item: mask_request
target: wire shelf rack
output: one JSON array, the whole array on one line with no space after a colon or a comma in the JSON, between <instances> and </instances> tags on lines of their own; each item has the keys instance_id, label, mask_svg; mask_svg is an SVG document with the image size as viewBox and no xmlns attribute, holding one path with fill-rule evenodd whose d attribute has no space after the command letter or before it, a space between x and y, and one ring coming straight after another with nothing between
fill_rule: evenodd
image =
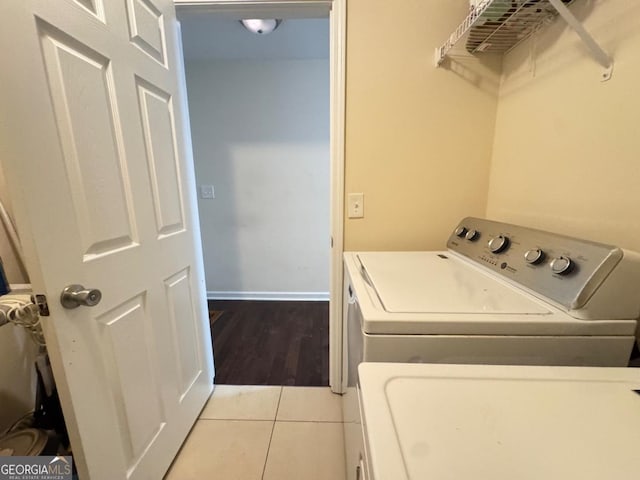
<instances>
[{"instance_id":1,"label":"wire shelf rack","mask_svg":"<svg viewBox=\"0 0 640 480\"><path fill-rule=\"evenodd\" d=\"M557 10L545 0L514 1L508 0L495 0L489 4L469 31L465 47L469 53L486 52L506 53L513 48L539 28L550 21L558 15ZM566 5L571 4L573 0L562 1Z\"/></svg>"},{"instance_id":2,"label":"wire shelf rack","mask_svg":"<svg viewBox=\"0 0 640 480\"><path fill-rule=\"evenodd\" d=\"M444 44L436 51L436 59L438 66L454 46L464 40L466 50L470 53L487 52L506 53L542 26L548 23L558 15L557 9L546 0L484 0L471 8L469 13L465 19ZM562 0L563 4L568 5L575 0Z\"/></svg>"},{"instance_id":3,"label":"wire shelf rack","mask_svg":"<svg viewBox=\"0 0 640 480\"><path fill-rule=\"evenodd\" d=\"M605 69L601 77L602 81L610 79L613 66L612 60L567 8L575 0L481 0L471 7L468 15L443 44L436 49L435 58L436 66L440 66L446 57L457 44L464 43L466 51L472 54L483 52L507 53L521 42L559 15L573 28L587 46L594 57Z\"/></svg>"}]
</instances>

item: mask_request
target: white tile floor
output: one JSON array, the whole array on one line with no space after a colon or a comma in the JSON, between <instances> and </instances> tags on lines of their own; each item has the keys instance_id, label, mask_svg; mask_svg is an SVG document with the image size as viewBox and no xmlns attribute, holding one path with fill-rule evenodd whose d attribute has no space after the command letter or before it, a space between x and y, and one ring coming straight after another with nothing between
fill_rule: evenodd
<instances>
[{"instance_id":1,"label":"white tile floor","mask_svg":"<svg viewBox=\"0 0 640 480\"><path fill-rule=\"evenodd\" d=\"M165 480L185 480L209 478L232 480L344 480L344 446L342 424L341 397L331 393L329 387L281 387L216 385L214 392L175 460Z\"/></svg>"}]
</instances>

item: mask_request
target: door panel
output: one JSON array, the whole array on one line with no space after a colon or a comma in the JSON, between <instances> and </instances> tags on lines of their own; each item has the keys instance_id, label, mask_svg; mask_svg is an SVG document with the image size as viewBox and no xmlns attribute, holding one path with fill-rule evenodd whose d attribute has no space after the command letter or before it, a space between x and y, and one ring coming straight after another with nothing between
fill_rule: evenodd
<instances>
[{"instance_id":1,"label":"door panel","mask_svg":"<svg viewBox=\"0 0 640 480\"><path fill-rule=\"evenodd\" d=\"M153 194L155 215L159 238L183 231L183 206L181 201L179 164L176 152L176 131L174 127L172 100L170 95L140 78L136 78L140 108L140 114L143 124L147 159Z\"/></svg>"},{"instance_id":2,"label":"door panel","mask_svg":"<svg viewBox=\"0 0 640 480\"><path fill-rule=\"evenodd\" d=\"M161 16L161 11L149 0L127 0L127 10L129 18L130 36L132 42L143 51L162 65L166 65L166 54L164 28Z\"/></svg>"},{"instance_id":3,"label":"door panel","mask_svg":"<svg viewBox=\"0 0 640 480\"><path fill-rule=\"evenodd\" d=\"M0 64L13 67L0 69L0 158L9 188L34 290L47 295L51 315L42 322L81 480L161 479L211 392L214 374L197 218L197 210L177 24L172 0L126 0L105 2L96 0L26 0L18 2L0 2L1 45L21 45L17 48L0 48ZM96 306L64 310L57 299L64 286L77 283L102 290L102 301Z\"/></svg>"},{"instance_id":4,"label":"door panel","mask_svg":"<svg viewBox=\"0 0 640 480\"><path fill-rule=\"evenodd\" d=\"M39 21L38 26L51 94L59 130L60 140L63 146L67 173L84 253L84 259L88 260L117 250L137 245L135 227L132 220L131 191L128 179L119 115L115 101L116 94L110 61L85 45L63 34L50 25Z\"/></svg>"},{"instance_id":5,"label":"door panel","mask_svg":"<svg viewBox=\"0 0 640 480\"><path fill-rule=\"evenodd\" d=\"M116 406L121 437L125 451L126 465L131 468L164 426L166 421L153 366L156 355L154 344L151 340L153 331L148 314L145 309L145 295L139 295L101 315L97 320L100 324L101 336L102 357L105 361L106 375L111 385L114 402ZM148 339L141 346L140 339Z\"/></svg>"},{"instance_id":6,"label":"door panel","mask_svg":"<svg viewBox=\"0 0 640 480\"><path fill-rule=\"evenodd\" d=\"M193 329L195 314L193 306L193 298L191 289L190 272L186 269L165 280L165 284L175 346L179 377L180 393L181 402L201 372L201 353L199 349L193 347L197 344L197 332Z\"/></svg>"},{"instance_id":7,"label":"door panel","mask_svg":"<svg viewBox=\"0 0 640 480\"><path fill-rule=\"evenodd\" d=\"M104 10L102 0L75 0L76 3L81 6L87 10L92 14L103 21L104 21Z\"/></svg>"}]
</instances>

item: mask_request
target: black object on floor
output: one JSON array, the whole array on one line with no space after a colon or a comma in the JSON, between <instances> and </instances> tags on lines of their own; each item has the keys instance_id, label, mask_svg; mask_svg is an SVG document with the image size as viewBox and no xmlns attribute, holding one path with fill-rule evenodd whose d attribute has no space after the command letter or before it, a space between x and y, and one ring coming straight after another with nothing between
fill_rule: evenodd
<instances>
[{"instance_id":1,"label":"black object on floor","mask_svg":"<svg viewBox=\"0 0 640 480\"><path fill-rule=\"evenodd\" d=\"M215 384L328 386L329 338L329 302L279 301L247 301L215 300L209 302L209 309L215 321L212 325L213 346L216 372Z\"/></svg>"}]
</instances>

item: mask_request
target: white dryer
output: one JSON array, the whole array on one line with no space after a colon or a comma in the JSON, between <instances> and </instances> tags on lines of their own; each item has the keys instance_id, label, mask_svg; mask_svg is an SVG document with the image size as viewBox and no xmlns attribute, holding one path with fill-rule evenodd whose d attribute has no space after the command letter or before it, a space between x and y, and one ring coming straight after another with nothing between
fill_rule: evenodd
<instances>
[{"instance_id":1,"label":"white dryer","mask_svg":"<svg viewBox=\"0 0 640 480\"><path fill-rule=\"evenodd\" d=\"M640 369L623 368L392 364L364 363L360 366L360 402L363 418L364 447L352 471L361 480L449 480L473 478L499 480L527 479L568 480L632 479L640 477Z\"/></svg>"},{"instance_id":2,"label":"white dryer","mask_svg":"<svg viewBox=\"0 0 640 480\"><path fill-rule=\"evenodd\" d=\"M345 432L348 464L354 462L355 445L361 438L356 394L357 368L361 362L386 362L515 365L627 366L635 338L637 319L640 314L640 255L614 247L514 225L468 217L461 222L448 239L446 251L418 252L347 252L344 257L343 387ZM348 468L349 478L354 478L352 469Z\"/></svg>"}]
</instances>

